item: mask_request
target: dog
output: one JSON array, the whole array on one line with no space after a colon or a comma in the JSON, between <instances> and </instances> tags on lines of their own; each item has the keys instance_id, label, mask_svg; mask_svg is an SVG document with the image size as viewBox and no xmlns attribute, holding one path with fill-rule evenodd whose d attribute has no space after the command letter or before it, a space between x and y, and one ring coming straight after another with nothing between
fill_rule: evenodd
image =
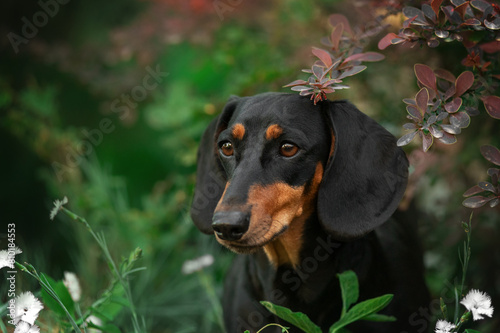
<instances>
[{"instance_id":1,"label":"dog","mask_svg":"<svg viewBox=\"0 0 500 333\"><path fill-rule=\"evenodd\" d=\"M198 154L198 167L191 216L198 229L207 234L214 235L218 242L234 252L238 253L225 279L223 299L224 321L228 333L255 332L268 323L280 323L295 332L301 331L269 313L259 302L265 300L305 314L325 332L340 317L342 302L337 274L352 269L359 279L360 301L390 293L394 294L393 300L382 313L395 316L398 320L389 323L361 321L346 327L352 332L416 332L412 318L420 306L428 305L429 296L423 277L423 265L414 216L396 211L406 188L408 173L408 163L405 153L397 146L394 136L347 101L324 101L314 105L307 97L282 93L265 93L249 97L231 97L218 117L211 122L202 137Z\"/></svg>"}]
</instances>

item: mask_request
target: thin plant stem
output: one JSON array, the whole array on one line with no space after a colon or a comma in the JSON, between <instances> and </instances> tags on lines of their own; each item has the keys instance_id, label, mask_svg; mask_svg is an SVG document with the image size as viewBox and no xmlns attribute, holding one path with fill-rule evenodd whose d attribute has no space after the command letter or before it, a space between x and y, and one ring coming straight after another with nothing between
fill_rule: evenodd
<instances>
[{"instance_id":1,"label":"thin plant stem","mask_svg":"<svg viewBox=\"0 0 500 333\"><path fill-rule=\"evenodd\" d=\"M210 281L210 277L205 273L203 269L199 271L198 270L198 275L202 284L206 291L209 297L209 301L210 301L215 311L217 322L223 331L225 330L224 326L222 318L221 319L222 309L219 300L213 287L214 284Z\"/></svg>"},{"instance_id":2,"label":"thin plant stem","mask_svg":"<svg viewBox=\"0 0 500 333\"><path fill-rule=\"evenodd\" d=\"M65 306L56 293L45 278L39 276L37 271L32 265L28 264L25 266L17 262L16 261L16 266L37 280L41 286L51 297L55 299L64 311L69 320L70 323L75 331L76 332L81 332L73 317L69 312Z\"/></svg>"},{"instance_id":3,"label":"thin plant stem","mask_svg":"<svg viewBox=\"0 0 500 333\"><path fill-rule=\"evenodd\" d=\"M286 328L281 325L275 323L271 323L269 324L268 324L263 327L258 331L256 332L258 333L262 332L265 328L272 326L277 326L281 328L283 328L281 329L288 333L289 332Z\"/></svg>"},{"instance_id":4,"label":"thin plant stem","mask_svg":"<svg viewBox=\"0 0 500 333\"><path fill-rule=\"evenodd\" d=\"M106 260L111 268L112 273L119 282L123 287L125 292L125 295L128 301L130 310L132 315L132 323L134 328L134 332L138 333L142 331L139 324L138 318L132 296L128 279L125 278L119 270L110 253L104 236L101 234L96 234L93 230L90 225L86 220L86 219L72 212L64 207L61 207L61 210L74 220L79 222L83 224L96 241L104 254Z\"/></svg>"}]
</instances>

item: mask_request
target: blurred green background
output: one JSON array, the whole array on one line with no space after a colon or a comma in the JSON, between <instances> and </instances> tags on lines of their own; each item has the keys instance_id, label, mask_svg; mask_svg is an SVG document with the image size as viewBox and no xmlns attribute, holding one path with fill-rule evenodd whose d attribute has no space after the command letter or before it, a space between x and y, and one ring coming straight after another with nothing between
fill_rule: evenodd
<instances>
[{"instance_id":1,"label":"blurred green background","mask_svg":"<svg viewBox=\"0 0 500 333\"><path fill-rule=\"evenodd\" d=\"M6 246L7 223L16 223L16 242L24 251L20 258L59 280L65 271L77 272L83 287L83 304L90 304L107 285L110 274L94 242L84 228L60 214L54 221L48 219L53 200L68 196L70 209L87 219L94 229L104 232L113 256L118 260L138 246L144 250L140 265L148 269L133 276L132 287L139 313L144 316L149 332L220 332L216 311L199 274L183 275L180 268L185 261L209 253L215 257L215 263L203 272L220 296L223 276L233 256L210 237L200 234L192 224L188 212L193 189L197 146L204 129L230 95L250 95L267 91L289 91L281 86L304 76L299 71L312 63L311 46L320 46L319 38L330 33L327 17L335 12L346 15L353 25L369 22L376 13L368 6L357 6L351 1L298 1L150 0L60 1L44 19L39 11L46 11L38 1L1 1L0 10L0 245ZM481 157L479 148L483 143L500 147L499 121L489 118L483 111L459 137L455 146L435 145L427 155L421 152L418 142L405 148L412 162L412 175L407 200L413 199L421 215L420 231L424 248L428 282L435 299L450 291L447 285L462 277L457 252L465 237L460 222L467 221L471 211L461 206L462 193L478 181L487 179L488 162ZM385 50L386 60L369 65L366 71L346 81L352 88L335 94L334 99L347 98L399 137L406 115L403 98L413 97L417 90L412 64L425 63L433 68L442 67L458 74L464 70L459 61L467 54L459 45L447 44L435 50L391 47ZM493 306L500 304L500 229L497 208L477 211L473 218L472 258L466 285L485 291L494 297ZM38 290L36 283L27 276L19 276L18 290ZM484 332L493 332L500 325L498 317L485 321ZM118 319L122 330L128 331L128 318L126 312ZM4 282L0 286L0 302L7 302ZM383 33L374 38L368 50L374 50ZM35 21L40 25L30 30L25 23ZM13 41L10 32L22 37Z\"/></svg>"}]
</instances>

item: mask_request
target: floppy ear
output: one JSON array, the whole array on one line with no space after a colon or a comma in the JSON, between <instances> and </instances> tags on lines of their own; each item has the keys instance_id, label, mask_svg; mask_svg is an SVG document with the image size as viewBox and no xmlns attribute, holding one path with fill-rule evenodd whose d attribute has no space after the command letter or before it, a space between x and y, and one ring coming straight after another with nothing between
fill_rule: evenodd
<instances>
[{"instance_id":1,"label":"floppy ear","mask_svg":"<svg viewBox=\"0 0 500 333\"><path fill-rule=\"evenodd\" d=\"M212 120L202 137L198 151L197 163L198 167L197 171L193 202L192 203L190 213L195 225L204 233L213 235L212 222L213 213L226 185L226 175L218 157L218 150L216 142L218 135L226 128L228 123L232 116L238 102L238 97L231 97L220 115L216 118Z\"/></svg>"},{"instance_id":2,"label":"floppy ear","mask_svg":"<svg viewBox=\"0 0 500 333\"><path fill-rule=\"evenodd\" d=\"M408 162L404 151L397 146L395 137L372 119L361 112L354 106L347 102L327 102L326 117L335 139L333 155L329 159L318 194L318 215L321 223L327 232L342 240L347 240L359 237L369 232L386 221L397 208L406 188L408 173Z\"/></svg>"}]
</instances>

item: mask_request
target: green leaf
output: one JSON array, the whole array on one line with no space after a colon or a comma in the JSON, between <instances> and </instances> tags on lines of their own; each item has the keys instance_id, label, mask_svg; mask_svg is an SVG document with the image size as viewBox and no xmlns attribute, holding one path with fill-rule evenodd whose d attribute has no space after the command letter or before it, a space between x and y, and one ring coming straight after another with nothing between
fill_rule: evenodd
<instances>
[{"instance_id":1,"label":"green leaf","mask_svg":"<svg viewBox=\"0 0 500 333\"><path fill-rule=\"evenodd\" d=\"M109 323L101 327L96 327L99 329L103 332L112 333L121 333L120 329L114 325Z\"/></svg>"},{"instance_id":2,"label":"green leaf","mask_svg":"<svg viewBox=\"0 0 500 333\"><path fill-rule=\"evenodd\" d=\"M293 312L289 309L281 306L275 305L269 302L264 301L259 302L269 311L284 320L296 326L302 330L307 333L322 333L321 329L310 320L308 316L303 313L299 312Z\"/></svg>"},{"instance_id":3,"label":"green leaf","mask_svg":"<svg viewBox=\"0 0 500 333\"><path fill-rule=\"evenodd\" d=\"M56 282L55 280L48 276L42 273L41 276L42 281L46 280L50 286L55 292L57 296L61 301L64 305L70 314L74 317L74 309L75 311L74 302L69 293L62 280ZM43 288L41 294L43 301L43 303L58 315L62 317L66 317L66 313L59 303Z\"/></svg>"},{"instance_id":4,"label":"green leaf","mask_svg":"<svg viewBox=\"0 0 500 333\"><path fill-rule=\"evenodd\" d=\"M480 333L482 332L475 330L471 329L467 329L466 328L465 333Z\"/></svg>"},{"instance_id":5,"label":"green leaf","mask_svg":"<svg viewBox=\"0 0 500 333\"><path fill-rule=\"evenodd\" d=\"M356 274L352 271L346 271L338 275L340 283L342 297L343 305L341 316L341 318L344 316L352 304L356 303L359 297L359 285L358 280Z\"/></svg>"},{"instance_id":6,"label":"green leaf","mask_svg":"<svg viewBox=\"0 0 500 333\"><path fill-rule=\"evenodd\" d=\"M339 329L348 325L356 321L361 320L366 317L379 311L386 307L391 301L393 297L392 293L364 301L354 306L338 321L331 326L329 332L332 333L338 332Z\"/></svg>"},{"instance_id":7,"label":"green leaf","mask_svg":"<svg viewBox=\"0 0 500 333\"><path fill-rule=\"evenodd\" d=\"M369 315L362 318L361 320L365 321L382 322L393 322L397 320L397 318L393 316L389 316L381 314L377 314L375 313L370 315Z\"/></svg>"},{"instance_id":8,"label":"green leaf","mask_svg":"<svg viewBox=\"0 0 500 333\"><path fill-rule=\"evenodd\" d=\"M111 295L102 296L107 298L105 301L95 308L94 307L94 311L100 317L106 321L112 321L120 312L124 307L130 306L129 302L124 298L125 292L121 284L116 284L111 291Z\"/></svg>"}]
</instances>

